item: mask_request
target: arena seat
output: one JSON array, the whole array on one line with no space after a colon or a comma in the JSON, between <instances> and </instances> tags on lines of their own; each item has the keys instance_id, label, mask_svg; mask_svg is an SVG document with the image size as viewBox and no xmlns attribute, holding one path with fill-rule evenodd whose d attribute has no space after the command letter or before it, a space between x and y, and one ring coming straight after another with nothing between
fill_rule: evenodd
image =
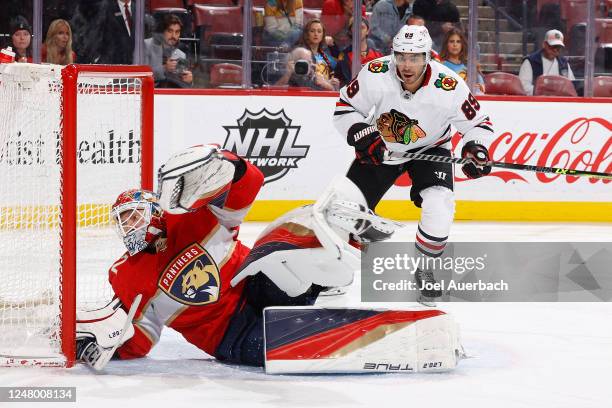
<instances>
[{"instance_id":1,"label":"arena seat","mask_svg":"<svg viewBox=\"0 0 612 408\"><path fill-rule=\"evenodd\" d=\"M229 7L221 6L208 6L196 4L193 7L194 23L200 38L201 50L207 53L214 45L219 45L221 49L233 47L232 53L238 55L243 36L242 32L243 22L241 6L233 6Z\"/></svg>"},{"instance_id":2,"label":"arena seat","mask_svg":"<svg viewBox=\"0 0 612 408\"><path fill-rule=\"evenodd\" d=\"M612 97L612 77L606 76L594 77L593 90L593 97Z\"/></svg>"},{"instance_id":3,"label":"arena seat","mask_svg":"<svg viewBox=\"0 0 612 408\"><path fill-rule=\"evenodd\" d=\"M568 30L576 24L583 23L587 21L587 0L562 0L561 7L561 14L562 18L566 21L566 26Z\"/></svg>"},{"instance_id":4,"label":"arena seat","mask_svg":"<svg viewBox=\"0 0 612 408\"><path fill-rule=\"evenodd\" d=\"M243 71L242 66L230 63L220 63L216 64L213 64L210 69L210 87L230 87L234 88L241 87L242 81L242 75Z\"/></svg>"},{"instance_id":5,"label":"arena seat","mask_svg":"<svg viewBox=\"0 0 612 408\"><path fill-rule=\"evenodd\" d=\"M602 44L612 44L612 18L595 18L596 31L596 35L599 43Z\"/></svg>"},{"instance_id":6,"label":"arena seat","mask_svg":"<svg viewBox=\"0 0 612 408\"><path fill-rule=\"evenodd\" d=\"M236 0L238 1L230 0L188 0L188 6L192 6L197 4L207 6L234 6L241 5L243 4L242 0Z\"/></svg>"},{"instance_id":7,"label":"arena seat","mask_svg":"<svg viewBox=\"0 0 612 408\"><path fill-rule=\"evenodd\" d=\"M303 7L305 8L318 9L322 9L324 1L325 0L303 0Z\"/></svg>"},{"instance_id":8,"label":"arena seat","mask_svg":"<svg viewBox=\"0 0 612 408\"><path fill-rule=\"evenodd\" d=\"M525 95L525 92L518 76L510 73L502 72L495 72L485 75L485 85L487 94L500 95Z\"/></svg>"},{"instance_id":9,"label":"arena seat","mask_svg":"<svg viewBox=\"0 0 612 408\"><path fill-rule=\"evenodd\" d=\"M315 9L305 8L303 9L304 19L304 24L306 24L309 20L314 19L320 19L321 17L321 9Z\"/></svg>"},{"instance_id":10,"label":"arena seat","mask_svg":"<svg viewBox=\"0 0 612 408\"><path fill-rule=\"evenodd\" d=\"M534 90L534 95L539 96L577 96L577 93L571 80L563 76L547 75L543 75L537 78Z\"/></svg>"},{"instance_id":11,"label":"arena seat","mask_svg":"<svg viewBox=\"0 0 612 408\"><path fill-rule=\"evenodd\" d=\"M183 0L150 0L150 5L151 11L154 11L161 8L183 8L184 10L184 4Z\"/></svg>"}]
</instances>

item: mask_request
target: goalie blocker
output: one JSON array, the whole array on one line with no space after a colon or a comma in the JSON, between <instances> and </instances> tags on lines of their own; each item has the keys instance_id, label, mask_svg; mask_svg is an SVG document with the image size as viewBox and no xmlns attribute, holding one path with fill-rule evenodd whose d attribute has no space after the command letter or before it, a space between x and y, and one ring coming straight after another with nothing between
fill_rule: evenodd
<instances>
[{"instance_id":1,"label":"goalie blocker","mask_svg":"<svg viewBox=\"0 0 612 408\"><path fill-rule=\"evenodd\" d=\"M439 310L395 310L340 308L295 307L272 307L264 309L265 371L269 374L343 373L388 372L398 373L439 372L452 370L465 355L459 339L459 330L452 317Z\"/></svg>"}]
</instances>

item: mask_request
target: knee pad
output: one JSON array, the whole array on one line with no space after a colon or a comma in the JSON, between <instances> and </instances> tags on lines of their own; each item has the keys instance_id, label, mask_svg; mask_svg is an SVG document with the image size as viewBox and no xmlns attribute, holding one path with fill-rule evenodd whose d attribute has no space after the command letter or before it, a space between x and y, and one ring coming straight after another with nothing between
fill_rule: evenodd
<instances>
[{"instance_id":1,"label":"knee pad","mask_svg":"<svg viewBox=\"0 0 612 408\"><path fill-rule=\"evenodd\" d=\"M447 237L449 233L452 222L454 218L455 206L454 195L453 191L445 187L439 186L432 186L421 191L420 194L423 200L421 207L422 210L421 215L420 226L426 233L435 237Z\"/></svg>"}]
</instances>

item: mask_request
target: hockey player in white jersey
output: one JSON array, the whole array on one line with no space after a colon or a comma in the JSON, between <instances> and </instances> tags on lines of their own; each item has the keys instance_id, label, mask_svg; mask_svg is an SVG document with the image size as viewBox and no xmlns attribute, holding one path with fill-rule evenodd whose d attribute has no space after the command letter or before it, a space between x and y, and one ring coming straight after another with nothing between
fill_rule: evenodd
<instances>
[{"instance_id":1,"label":"hockey player in white jersey","mask_svg":"<svg viewBox=\"0 0 612 408\"><path fill-rule=\"evenodd\" d=\"M430 58L432 41L426 28L421 26L403 26L393 39L393 54L373 61L363 67L358 75L341 90L334 114L334 123L339 132L347 137L347 143L355 148L356 158L348 170L347 177L357 185L365 196L369 207L373 209L399 176L407 172L412 180L410 199L422 210L415 241L417 251L426 257L439 257L444 251L454 214L453 164L405 159L391 160L394 153L412 152L451 157L451 125L463 134L462 157L473 159L474 164L463 165L463 172L470 178L478 178L490 173L488 147L492 141L493 131L490 120L463 80L452 71ZM435 282L433 270L425 269L416 271L415 278L419 287L423 281ZM427 299L441 296L440 290L424 290L420 293Z\"/></svg>"}]
</instances>

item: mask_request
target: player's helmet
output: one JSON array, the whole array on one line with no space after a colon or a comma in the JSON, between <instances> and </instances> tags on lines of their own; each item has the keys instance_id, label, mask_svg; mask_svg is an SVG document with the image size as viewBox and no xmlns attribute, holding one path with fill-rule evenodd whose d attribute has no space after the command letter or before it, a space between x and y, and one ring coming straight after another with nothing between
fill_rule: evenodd
<instances>
[{"instance_id":1,"label":"player's helmet","mask_svg":"<svg viewBox=\"0 0 612 408\"><path fill-rule=\"evenodd\" d=\"M117 233L123 241L130 255L134 255L139 252L145 249L157 239L165 230L165 224L162 216L163 212L157 201L157 197L153 192L145 190L131 189L120 194L113 205L111 211L111 216L115 222Z\"/></svg>"},{"instance_id":2,"label":"player's helmet","mask_svg":"<svg viewBox=\"0 0 612 408\"><path fill-rule=\"evenodd\" d=\"M393 40L392 47L394 53L425 53L425 68L431 59L432 40L426 27L413 25L404 25L397 33Z\"/></svg>"}]
</instances>

